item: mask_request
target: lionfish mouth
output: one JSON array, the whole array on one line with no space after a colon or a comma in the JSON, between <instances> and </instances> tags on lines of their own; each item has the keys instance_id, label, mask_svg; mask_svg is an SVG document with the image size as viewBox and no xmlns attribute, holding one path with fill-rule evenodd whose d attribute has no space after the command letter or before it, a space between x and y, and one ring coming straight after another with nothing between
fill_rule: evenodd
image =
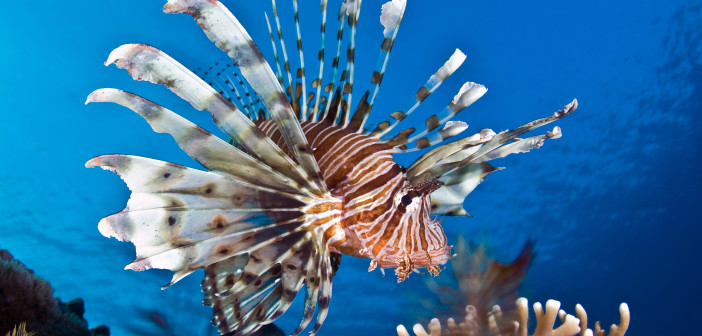
<instances>
[{"instance_id":1,"label":"lionfish mouth","mask_svg":"<svg viewBox=\"0 0 702 336\"><path fill-rule=\"evenodd\" d=\"M410 255L403 255L400 257L389 257L387 262L394 265L398 283L404 281L413 272L421 268L426 268L429 273L434 276L438 275L442 269L442 265L446 264L450 256L451 247L445 246L442 248L419 252L415 252Z\"/></svg>"}]
</instances>

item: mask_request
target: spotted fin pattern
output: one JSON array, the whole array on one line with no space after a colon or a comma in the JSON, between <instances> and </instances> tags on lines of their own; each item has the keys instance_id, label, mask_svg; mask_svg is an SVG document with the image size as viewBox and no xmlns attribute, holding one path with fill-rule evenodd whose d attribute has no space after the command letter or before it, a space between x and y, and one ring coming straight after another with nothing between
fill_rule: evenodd
<instances>
[{"instance_id":1,"label":"spotted fin pattern","mask_svg":"<svg viewBox=\"0 0 702 336\"><path fill-rule=\"evenodd\" d=\"M235 36L222 38L233 47L227 51L238 56L234 61L271 114L293 155L294 161L268 138L234 104L172 58L153 47L137 44L124 45L112 51L106 63L126 69L135 79L162 84L200 110L207 110L221 129L247 152L242 151L169 110L138 96L116 89L99 89L90 95L87 102L113 102L129 108L143 116L155 131L170 134L184 151L210 171L202 171L152 159L125 155L100 156L89 161L87 167L99 166L119 174L133 193L124 210L103 219L97 227L103 235L133 242L137 251L137 259L126 268L139 271L154 268L173 270L172 284L198 269L205 269L203 284L205 303L213 307L213 321L222 334L251 335L262 325L271 322L285 312L304 284L306 307L297 333L302 332L316 314L315 333L326 317L331 294L332 264L329 245L339 238L340 201L328 193L311 154L306 154L307 144L295 117L275 78L264 76L270 69L254 62L244 66L240 60L260 56L243 29ZM209 25L212 16L218 24L231 13L223 13L221 5L207 1L172 1L164 7L168 12L185 11L203 21L201 25L216 35L222 27Z\"/></svg>"},{"instance_id":2,"label":"spotted fin pattern","mask_svg":"<svg viewBox=\"0 0 702 336\"><path fill-rule=\"evenodd\" d=\"M290 193L299 193L299 186L292 180L268 167L245 153L241 152L222 140L184 118L171 111L141 97L116 89L99 89L90 94L86 103L97 102L113 102L129 108L145 118L155 131L172 135L181 148L189 155L209 170L222 172L230 175L242 181L250 184Z\"/></svg>"},{"instance_id":3,"label":"spotted fin pattern","mask_svg":"<svg viewBox=\"0 0 702 336\"><path fill-rule=\"evenodd\" d=\"M214 322L222 333L234 331L236 335L248 335L285 312L297 293L305 283L310 310L318 309L318 325L323 321L331 293L331 267L327 249L323 240L323 231L335 223L340 212L338 203L331 200L311 201L307 198L241 182L226 174L202 171L148 158L123 155L106 155L90 160L86 167L99 166L119 174L133 192L125 209L102 220L97 227L103 235L131 242L136 246L137 259L125 268L139 271L155 268L168 269L174 272L173 279L165 288L200 268L206 269L202 288L206 295L205 302L214 308ZM310 322L309 313L305 312L303 321Z\"/></svg>"},{"instance_id":4,"label":"spotted fin pattern","mask_svg":"<svg viewBox=\"0 0 702 336\"><path fill-rule=\"evenodd\" d=\"M236 98L237 107L245 113L249 119L254 120L258 119L257 109L260 109L260 100L256 95L255 100L250 91L250 87L243 80L238 72L236 65L230 61L222 60L214 63L214 65L203 71L198 67L196 74L199 76L230 102L234 103L232 98Z\"/></svg>"},{"instance_id":5,"label":"spotted fin pattern","mask_svg":"<svg viewBox=\"0 0 702 336\"><path fill-rule=\"evenodd\" d=\"M413 100L408 104L410 107L404 110L395 111L390 115L394 122L385 121L378 124L372 134L378 137L382 137L395 127L397 124L408 116L419 107L421 103L425 100L452 74L460 67L467 57L457 48L452 55L427 81L423 86L418 89Z\"/></svg>"},{"instance_id":6,"label":"spotted fin pattern","mask_svg":"<svg viewBox=\"0 0 702 336\"><path fill-rule=\"evenodd\" d=\"M322 86L321 84L324 71L325 44L326 30L327 10L328 0L320 0L321 24L320 30L321 34L321 45L317 56L319 63L318 70L318 74L315 80L312 82L311 87L316 89L315 100L312 110L310 113L310 120L316 121L319 114L320 107L321 97L321 92Z\"/></svg>"},{"instance_id":7,"label":"spotted fin pattern","mask_svg":"<svg viewBox=\"0 0 702 336\"><path fill-rule=\"evenodd\" d=\"M215 123L232 140L224 141L173 112L139 96L116 89L98 89L88 97L88 102L111 102L127 107L142 116L156 132L169 134L184 151L209 171L204 171L142 157L123 155L98 156L87 163L88 167L99 166L119 174L133 193L123 211L103 219L98 227L103 235L134 243L138 258L126 268L135 270L168 269L174 273L170 285L198 269L206 271L202 286L206 304L213 308L213 322L224 335L250 335L285 312L304 285L304 313L295 334L299 334L315 319L312 335L318 331L327 315L331 294L331 282L340 253L372 259L370 267L394 268L400 282L419 267L436 276L451 253L442 227L429 214L466 215L461 202L494 168L488 161L537 148L547 139L560 137L560 129L520 140L520 135L568 115L578 106L576 101L554 115L499 134L486 130L468 138L443 143L466 130L468 124L450 119L487 92L484 86L468 81L444 110L427 118L423 129L406 128L393 135L388 133L412 112L460 66L466 57L459 50L422 86L406 109L393 112L390 118L371 130L363 129L374 103L407 1L391 0L382 6L383 45L368 89L352 111L356 27L362 0L345 0L338 11L337 52L332 62L332 77L322 91L327 0L321 0L322 44L318 57L320 68L310 87L317 91L307 93L297 1L292 0L301 67L293 83L275 1L273 9L285 70L281 69L270 23L266 15L278 71L276 75L237 18L216 0L168 0L163 12L190 14L208 37L233 60L214 70L216 80L204 81L168 55L146 44L126 44L114 50L105 62L127 70L133 78L163 85L199 110L209 111ZM432 148L405 170L395 163L392 154ZM336 82L345 25L350 30L344 70Z\"/></svg>"},{"instance_id":8,"label":"spotted fin pattern","mask_svg":"<svg viewBox=\"0 0 702 336\"><path fill-rule=\"evenodd\" d=\"M319 182L313 184L312 178L266 137L259 131L253 123L231 103L194 74L168 55L153 47L141 44L128 44L119 47L111 52L105 64L114 64L120 68L126 69L135 80L144 80L158 84L162 84L200 110L207 110L212 116L217 126L238 143L245 147L249 153L278 171L285 174L296 181L305 189L314 194L320 194Z\"/></svg>"},{"instance_id":9,"label":"spotted fin pattern","mask_svg":"<svg viewBox=\"0 0 702 336\"><path fill-rule=\"evenodd\" d=\"M297 119L287 98L275 75L258 48L244 28L229 10L220 3L215 1L199 0L170 0L164 7L164 13L186 13L194 17L209 39L225 52L236 62L242 74L261 99L283 135L288 146L292 151L297 161L317 188L316 192L327 193L321 174Z\"/></svg>"},{"instance_id":10,"label":"spotted fin pattern","mask_svg":"<svg viewBox=\"0 0 702 336\"><path fill-rule=\"evenodd\" d=\"M439 215L468 215L461 205L469 193L489 174L503 168L493 168L487 161L504 157L510 154L523 153L541 146L546 139L558 139L561 135L560 127L556 127L545 134L522 139L516 137L534 129L569 115L577 108L577 99L552 116L534 121L516 128L496 134L492 130L486 129L473 136L452 142L435 148L426 153L411 165L407 170L407 176L414 183L438 179L444 183L440 188L432 193L432 213Z\"/></svg>"}]
</instances>

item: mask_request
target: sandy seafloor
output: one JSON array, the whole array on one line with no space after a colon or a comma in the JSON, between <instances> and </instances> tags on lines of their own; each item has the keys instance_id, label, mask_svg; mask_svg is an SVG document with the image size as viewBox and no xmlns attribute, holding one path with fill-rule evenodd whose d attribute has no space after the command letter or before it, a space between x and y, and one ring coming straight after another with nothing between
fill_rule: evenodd
<instances>
[{"instance_id":1,"label":"sandy seafloor","mask_svg":"<svg viewBox=\"0 0 702 336\"><path fill-rule=\"evenodd\" d=\"M629 335L698 335L700 268L700 144L702 126L702 1L605 1L598 0L575 4L562 1L513 2L497 1L409 1L374 112L377 119L401 107L457 47L467 53L467 61L408 122L420 123L450 100L465 80L485 84L490 90L481 100L459 115L475 132L486 127L502 130L551 114L576 97L581 107L571 116L558 122L565 136L531 153L511 156L496 164L509 168L489 176L469 197L464 206L475 217L442 219L450 241L462 233L475 242L487 242L502 261L512 260L527 239L534 239L538 255L520 292L534 302L557 298L570 313L577 302L585 306L592 321L617 322L619 302L627 301L633 314ZM206 113L197 111L165 89L152 84L132 81L125 71L101 65L111 50L124 43L139 42L157 46L190 67L206 66L223 56L187 15L165 15L160 10L165 1L117 0L45 1L5 2L0 27L1 112L0 117L0 245L52 283L57 295L64 299L85 298L90 325L107 324L115 335L130 335L130 328L141 328L139 310L158 309L178 322L182 335L202 335L210 318L209 308L201 306L200 271L165 291L159 289L171 276L165 271L134 272L122 270L133 258L133 246L102 237L96 227L100 218L122 209L130 192L116 175L97 169L84 169L84 162L98 154L129 153L199 167L179 150L168 135L155 134L139 116L115 104L82 105L88 93L99 87L116 87L139 93L212 130L213 124ZM330 312L320 335L393 335L396 324L415 322L407 293L423 287L420 274L398 285L393 274L367 273L368 261L345 257L335 280ZM365 0L359 24L356 81L357 99L368 81L381 40L380 1ZM226 1L270 59L272 55L262 11L271 11L269 2ZM303 31L308 73L314 73L318 36L318 3L301 1L301 20L308 23ZM278 323L290 332L302 311L296 305ZM289 48L294 47L291 15L283 15ZM290 5L280 0L280 13L289 13ZM407 166L416 155L397 157ZM328 41L334 35L335 23L330 19Z\"/></svg>"}]
</instances>

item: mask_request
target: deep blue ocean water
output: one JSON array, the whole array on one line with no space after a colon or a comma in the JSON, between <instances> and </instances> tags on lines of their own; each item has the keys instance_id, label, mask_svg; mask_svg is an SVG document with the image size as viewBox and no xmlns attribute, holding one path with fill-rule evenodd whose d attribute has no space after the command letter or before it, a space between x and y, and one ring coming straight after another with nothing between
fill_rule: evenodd
<instances>
[{"instance_id":1,"label":"deep blue ocean water","mask_svg":"<svg viewBox=\"0 0 702 336\"><path fill-rule=\"evenodd\" d=\"M489 93L457 117L469 123L474 133L485 127L500 131L549 115L576 97L581 106L573 115L556 123L565 135L530 153L510 156L497 164L508 168L491 175L468 198L464 206L473 218L443 218L443 226L452 241L462 232L470 241L487 242L499 259L510 261L528 239L536 242L537 256L520 293L534 302L557 298L570 313L577 302L584 305L592 321L618 322L618 303L627 301L633 315L628 335L698 335L697 321L702 281L699 208L702 123L702 1L592 1L577 4L553 0L532 2L476 1L409 2L374 111L377 119L402 106L457 47L467 54L467 62L409 120L419 123L446 104L466 80L487 85ZM134 259L133 245L102 237L96 227L100 218L122 209L130 193L118 176L98 169L84 169L85 161L100 154L129 153L199 167L165 135L155 134L137 114L114 104L82 104L92 89L115 86L145 96L211 130L215 129L207 113L197 111L161 86L133 81L125 71L101 65L111 50L124 43L146 43L156 46L191 68L206 66L225 55L213 46L188 15L167 15L160 12L164 1L124 0L12 2L5 4L0 29L1 164L0 173L0 245L51 283L61 299L84 298L90 325L107 324L115 335L127 335L140 326L140 310L157 309L178 321L185 335L204 331L210 318L209 308L202 307L198 272L165 291L159 289L171 278L168 271L131 272L122 268ZM397 323L414 324L409 293L424 286L418 274L398 286L392 274L367 273L368 261L345 257L334 281L334 296L321 335L393 335ZM356 79L357 99L369 80L382 36L378 18L382 2L365 0L359 23ZM225 1L271 60L272 55L263 13L270 10L269 2ZM316 69L318 3L301 1L301 21L311 23L302 30L308 69ZM290 5L281 0L278 9L284 19L290 57L296 60ZM278 325L291 332L302 310L294 307L279 320ZM400 155L397 160L408 165L417 155ZM329 41L336 25L329 23Z\"/></svg>"}]
</instances>

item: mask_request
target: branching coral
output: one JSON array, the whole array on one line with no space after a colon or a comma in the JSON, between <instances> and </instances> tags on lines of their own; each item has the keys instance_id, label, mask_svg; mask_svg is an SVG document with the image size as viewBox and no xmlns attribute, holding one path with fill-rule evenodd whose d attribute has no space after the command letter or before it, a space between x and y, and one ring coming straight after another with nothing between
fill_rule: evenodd
<instances>
[{"instance_id":1,"label":"branching coral","mask_svg":"<svg viewBox=\"0 0 702 336\"><path fill-rule=\"evenodd\" d=\"M626 303L621 303L619 309L621 319L619 325L613 324L610 327L609 335L602 329L599 320L595 324L595 328L594 333L591 329L587 329L587 315L584 308L579 304L576 305L576 313L580 321L581 335L584 336L623 336L628 329L630 318L630 314L628 306Z\"/></svg>"},{"instance_id":2,"label":"branching coral","mask_svg":"<svg viewBox=\"0 0 702 336\"><path fill-rule=\"evenodd\" d=\"M511 264L502 264L485 256L484 247L471 247L461 238L456 245L456 255L452 260L453 273L457 287L428 282L429 289L436 295L436 303L429 305L434 311L436 317L427 325L428 331L420 324L414 325L413 331L418 336L527 336L529 314L528 303L525 298L517 298L517 292L523 280L532 257L531 244L527 244L518 258ZM577 318L560 310L560 301L550 300L543 306L537 302L533 306L536 323L533 336L608 336L597 321L595 330L587 329L587 315L582 305L576 305ZM628 328L629 322L629 309L623 302L620 307L621 321L619 325L611 325L609 336L623 336ZM443 330L440 321L450 316L459 316L465 313L465 317L461 322L449 317ZM404 326L398 325L397 330L399 336L410 336ZM562 322L554 329L558 317Z\"/></svg>"},{"instance_id":3,"label":"branching coral","mask_svg":"<svg viewBox=\"0 0 702 336\"><path fill-rule=\"evenodd\" d=\"M416 336L528 336L528 303L526 298L518 298L516 302L517 312L514 320L503 315L499 306L494 306L492 311L488 313L488 327L483 329L478 321L479 313L475 307L466 305L466 312L464 321L457 323L451 318L447 320L446 329L442 329L441 323L435 317L429 324L427 330L419 324L414 325L413 330ZM626 303L622 303L619 308L621 319L619 325L612 325L608 335L601 327L598 321L595 326L595 331L587 328L587 315L583 307L579 303L576 307L577 318L560 310L560 302L553 300L549 300L544 307L538 302L533 305L534 312L536 319L536 326L534 332L531 336L624 336L628 328L630 319L630 312ZM397 332L399 336L411 336L403 325L397 325ZM554 329L557 317L561 319L561 324Z\"/></svg>"}]
</instances>

